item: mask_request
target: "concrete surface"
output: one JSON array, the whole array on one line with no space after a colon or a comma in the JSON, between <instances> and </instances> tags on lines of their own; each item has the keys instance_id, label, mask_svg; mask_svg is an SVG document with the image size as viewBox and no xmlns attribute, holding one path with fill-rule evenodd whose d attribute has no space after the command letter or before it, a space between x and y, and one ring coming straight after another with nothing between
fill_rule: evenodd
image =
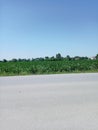
<instances>
[{"instance_id":1,"label":"concrete surface","mask_svg":"<svg viewBox=\"0 0 98 130\"><path fill-rule=\"evenodd\" d=\"M73 74L49 75L25 76L5 77L0 77L0 130L98 130L98 73L93 73L91 74Z\"/></svg>"}]
</instances>

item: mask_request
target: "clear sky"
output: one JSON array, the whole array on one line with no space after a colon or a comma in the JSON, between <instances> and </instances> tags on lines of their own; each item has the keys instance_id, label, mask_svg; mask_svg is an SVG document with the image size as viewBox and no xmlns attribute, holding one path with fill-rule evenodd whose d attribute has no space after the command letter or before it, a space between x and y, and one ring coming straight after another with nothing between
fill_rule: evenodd
<instances>
[{"instance_id":1,"label":"clear sky","mask_svg":"<svg viewBox=\"0 0 98 130\"><path fill-rule=\"evenodd\" d=\"M0 59L24 58L31 58L40 57L51 56L55 56L55 54L60 53L64 56L68 55L73 56L90 56L88 57L95 56L98 52L98 0L1 0L0 5Z\"/></svg>"}]
</instances>

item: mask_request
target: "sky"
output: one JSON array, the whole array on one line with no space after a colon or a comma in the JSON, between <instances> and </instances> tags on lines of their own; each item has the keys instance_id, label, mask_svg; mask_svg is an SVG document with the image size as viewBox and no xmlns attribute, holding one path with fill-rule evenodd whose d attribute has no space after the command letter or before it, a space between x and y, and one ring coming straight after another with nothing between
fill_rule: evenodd
<instances>
[{"instance_id":1,"label":"sky","mask_svg":"<svg viewBox=\"0 0 98 130\"><path fill-rule=\"evenodd\" d=\"M0 59L27 58L33 58L49 56L49 57L54 56L58 53L61 53L62 56L70 55L71 56L86 56L90 57L95 56L98 52L98 0L1 0L0 3Z\"/></svg>"}]
</instances>

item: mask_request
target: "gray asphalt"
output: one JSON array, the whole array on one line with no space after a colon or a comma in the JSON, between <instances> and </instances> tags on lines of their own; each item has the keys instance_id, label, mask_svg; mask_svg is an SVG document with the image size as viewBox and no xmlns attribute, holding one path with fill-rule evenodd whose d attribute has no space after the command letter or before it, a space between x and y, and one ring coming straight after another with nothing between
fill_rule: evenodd
<instances>
[{"instance_id":1,"label":"gray asphalt","mask_svg":"<svg viewBox=\"0 0 98 130\"><path fill-rule=\"evenodd\" d=\"M92 73L88 74L72 74L50 75L46 75L26 76L3 77L0 77L0 130L98 130L98 73Z\"/></svg>"}]
</instances>

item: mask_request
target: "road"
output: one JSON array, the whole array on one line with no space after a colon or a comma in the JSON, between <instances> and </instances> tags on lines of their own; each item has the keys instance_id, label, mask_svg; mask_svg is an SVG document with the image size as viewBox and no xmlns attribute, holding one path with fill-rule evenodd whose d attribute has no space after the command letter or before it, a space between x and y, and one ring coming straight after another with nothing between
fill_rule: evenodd
<instances>
[{"instance_id":1,"label":"road","mask_svg":"<svg viewBox=\"0 0 98 130\"><path fill-rule=\"evenodd\" d=\"M87 74L89 73L85 74L70 74L50 75L46 75L24 76L2 77L0 77L0 130L98 130L98 73L93 73Z\"/></svg>"}]
</instances>

